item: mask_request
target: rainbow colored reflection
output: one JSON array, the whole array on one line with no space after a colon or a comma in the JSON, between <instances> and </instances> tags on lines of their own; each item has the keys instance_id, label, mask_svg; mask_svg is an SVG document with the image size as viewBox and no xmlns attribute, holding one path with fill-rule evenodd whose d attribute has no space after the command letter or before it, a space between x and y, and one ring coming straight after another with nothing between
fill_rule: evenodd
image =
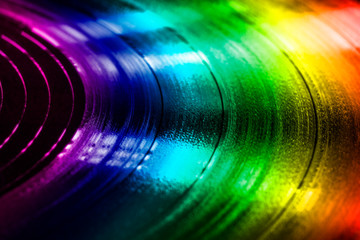
<instances>
[{"instance_id":1,"label":"rainbow colored reflection","mask_svg":"<svg viewBox=\"0 0 360 240\"><path fill-rule=\"evenodd\" d=\"M54 119L52 130L46 128L47 114L35 109L24 121L21 114L29 114L20 107L16 116L7 115L15 124L4 125L1 135L5 140L0 149L21 133L26 139L23 159L17 156L2 164L0 170L4 177L0 182L0 235L12 239L30 238L35 239L356 239L360 237L360 187L359 183L360 161L360 74L359 70L360 8L357 2L314 1L195 1L112 0L100 1L14 1L0 0L0 15L5 27L1 30L0 65L6 71L0 82L1 98L0 111L10 109L10 89L18 93L24 106L28 102L26 94L42 84L30 81L31 77L57 83L57 75L50 70L50 61L64 75L62 80L75 88L68 91L50 84L47 91L49 116ZM31 118L38 119L39 129L32 138ZM18 82L17 86L9 86L10 76ZM37 159L33 152L44 152L44 157ZM68 105L52 105L61 99ZM53 145L42 145L50 139Z\"/></svg>"}]
</instances>

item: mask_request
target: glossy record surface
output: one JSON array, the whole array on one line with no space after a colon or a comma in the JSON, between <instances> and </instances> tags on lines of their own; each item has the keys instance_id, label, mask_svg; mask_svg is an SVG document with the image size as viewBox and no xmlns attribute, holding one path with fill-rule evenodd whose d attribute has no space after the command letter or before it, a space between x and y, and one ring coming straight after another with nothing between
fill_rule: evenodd
<instances>
[{"instance_id":1,"label":"glossy record surface","mask_svg":"<svg viewBox=\"0 0 360 240\"><path fill-rule=\"evenodd\" d=\"M305 1L260 1L134 1L9 1L1 0L0 5L1 26L0 63L1 68L0 143L0 192L0 235L6 239L176 239L357 239L359 230L359 109L360 94L359 55L360 14L357 2Z\"/></svg>"}]
</instances>

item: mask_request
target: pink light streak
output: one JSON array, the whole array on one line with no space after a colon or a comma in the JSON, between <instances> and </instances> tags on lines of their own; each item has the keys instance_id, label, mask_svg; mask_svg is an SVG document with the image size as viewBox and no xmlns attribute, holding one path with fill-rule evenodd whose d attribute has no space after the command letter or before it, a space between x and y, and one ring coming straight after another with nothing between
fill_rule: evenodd
<instances>
[{"instance_id":1,"label":"pink light streak","mask_svg":"<svg viewBox=\"0 0 360 240\"><path fill-rule=\"evenodd\" d=\"M26 85L22 75L19 70L15 64L5 53L0 50L0 55L6 59L8 59L7 60L15 70L20 78L24 89L24 107L23 109L18 123L14 128L9 136L0 144L0 148L2 148L10 139L15 133L17 131L18 127L24 116L27 105L27 94Z\"/></svg>"},{"instance_id":2,"label":"pink light streak","mask_svg":"<svg viewBox=\"0 0 360 240\"><path fill-rule=\"evenodd\" d=\"M41 74L45 81L46 87L47 85L48 95L48 106L47 110L46 115L41 125L41 126L35 135L30 141L25 148L22 149L20 153L15 156L12 160L8 162L3 166L0 169L1 170L5 168L11 164L25 152L33 143L40 133L43 128L44 125L47 120L49 114L51 103L51 98L50 87L46 76L40 65L38 63L33 57L29 55L27 51L26 51L18 44L14 41L7 37L3 38L3 39L12 45L28 57L37 68ZM7 56L3 53L7 58L8 59L9 59Z\"/></svg>"},{"instance_id":3,"label":"pink light streak","mask_svg":"<svg viewBox=\"0 0 360 240\"><path fill-rule=\"evenodd\" d=\"M42 50L47 51L47 49L44 45L34 38L25 32L21 32L21 35L26 38L30 41L32 42L42 49Z\"/></svg>"},{"instance_id":4,"label":"pink light streak","mask_svg":"<svg viewBox=\"0 0 360 240\"><path fill-rule=\"evenodd\" d=\"M71 91L73 102L75 98L74 93L74 89L69 75L65 68L58 58L44 46L45 47L41 48L46 51L54 60L60 67L65 75L69 84ZM52 147L43 157L40 161L40 162L45 158L55 149L58 144L62 139L66 132L69 125L70 125L70 121L72 118L74 110L74 104L72 104L72 107L69 119L66 126L64 130L60 136L58 140ZM41 43L40 43L35 39L24 32L22 32L22 35L32 42L37 45L43 46Z\"/></svg>"},{"instance_id":5,"label":"pink light streak","mask_svg":"<svg viewBox=\"0 0 360 240\"><path fill-rule=\"evenodd\" d=\"M2 35L1 34L1 38L7 42L14 46L23 53L26 54L28 54L27 51L14 41L7 37L8 36Z\"/></svg>"},{"instance_id":6,"label":"pink light streak","mask_svg":"<svg viewBox=\"0 0 360 240\"><path fill-rule=\"evenodd\" d=\"M43 31L39 29L34 27L33 29L32 27L32 32L40 36L45 39L49 42L56 47L59 47L60 45L56 40Z\"/></svg>"}]
</instances>

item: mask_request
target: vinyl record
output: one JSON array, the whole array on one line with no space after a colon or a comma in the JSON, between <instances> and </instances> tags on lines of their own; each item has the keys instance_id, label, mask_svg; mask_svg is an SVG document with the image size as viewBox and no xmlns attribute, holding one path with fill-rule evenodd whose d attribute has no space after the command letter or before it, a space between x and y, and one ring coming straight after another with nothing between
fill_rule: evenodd
<instances>
[{"instance_id":1,"label":"vinyl record","mask_svg":"<svg viewBox=\"0 0 360 240\"><path fill-rule=\"evenodd\" d=\"M360 54L360 6L354 1L280 0L276 1L222 0L211 1L117 0L58 1L54 0L0 0L0 239L284 239L358 239L360 229L360 161Z\"/></svg>"}]
</instances>

